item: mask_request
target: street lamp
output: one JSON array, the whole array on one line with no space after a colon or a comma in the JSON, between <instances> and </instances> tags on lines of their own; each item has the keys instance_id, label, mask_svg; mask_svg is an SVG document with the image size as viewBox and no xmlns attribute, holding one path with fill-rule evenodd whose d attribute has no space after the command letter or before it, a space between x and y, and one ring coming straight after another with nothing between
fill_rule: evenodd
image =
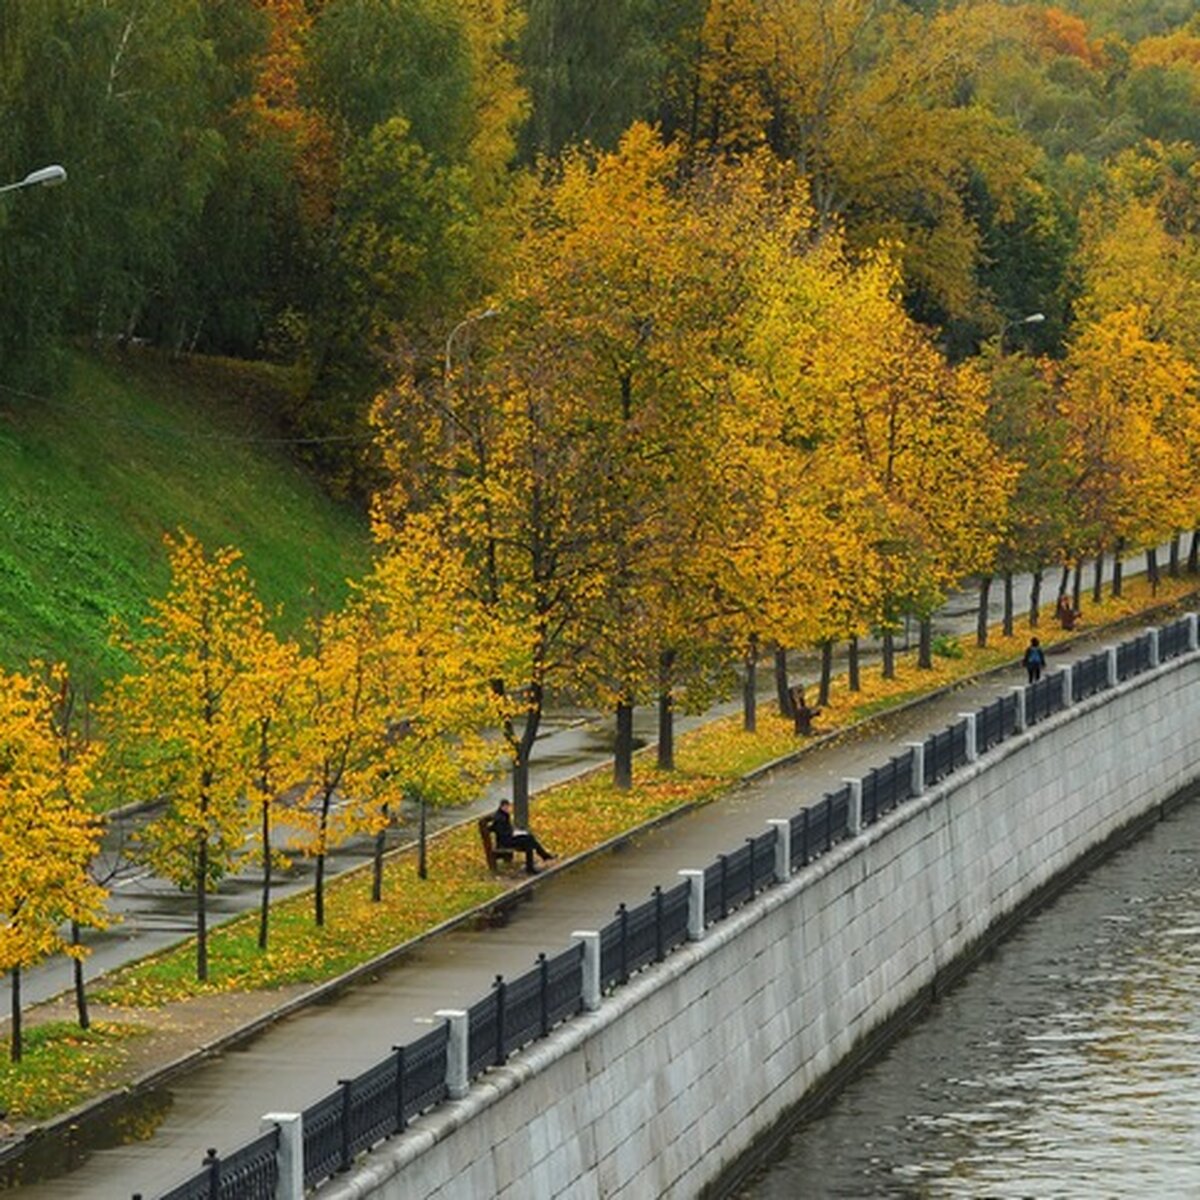
<instances>
[{"instance_id":1,"label":"street lamp","mask_svg":"<svg viewBox=\"0 0 1200 1200\"><path fill-rule=\"evenodd\" d=\"M23 179L0 187L0 193L32 186L55 186L65 182L67 175L65 168L60 165L54 164L32 171Z\"/></svg>"},{"instance_id":2,"label":"street lamp","mask_svg":"<svg viewBox=\"0 0 1200 1200\"><path fill-rule=\"evenodd\" d=\"M1003 353L1005 338L1010 329L1017 326L1043 323L1046 319L1045 314L1039 311L1027 315L1021 318L1008 320L1004 323L1000 332L999 339L1001 353Z\"/></svg>"},{"instance_id":3,"label":"street lamp","mask_svg":"<svg viewBox=\"0 0 1200 1200\"><path fill-rule=\"evenodd\" d=\"M499 309L490 307L479 313L470 315L457 323L451 330L446 340L444 359L444 379L448 382L451 371L451 360L452 344L454 339L460 330L473 323L499 315Z\"/></svg>"}]
</instances>

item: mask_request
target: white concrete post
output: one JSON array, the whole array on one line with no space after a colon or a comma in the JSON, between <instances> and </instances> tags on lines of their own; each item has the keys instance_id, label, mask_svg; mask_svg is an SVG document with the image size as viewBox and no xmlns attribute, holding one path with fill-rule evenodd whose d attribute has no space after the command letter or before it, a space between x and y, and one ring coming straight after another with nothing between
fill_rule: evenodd
<instances>
[{"instance_id":1,"label":"white concrete post","mask_svg":"<svg viewBox=\"0 0 1200 1200\"><path fill-rule=\"evenodd\" d=\"M1073 675L1074 673L1073 664L1065 664L1061 671L1062 681L1062 703L1064 709L1069 708L1073 705L1074 701L1073 692Z\"/></svg>"},{"instance_id":2,"label":"white concrete post","mask_svg":"<svg viewBox=\"0 0 1200 1200\"><path fill-rule=\"evenodd\" d=\"M582 1000L585 1011L596 1011L601 1005L601 941L599 931L574 931L571 936L580 941L583 947L582 974Z\"/></svg>"},{"instance_id":3,"label":"white concrete post","mask_svg":"<svg viewBox=\"0 0 1200 1200\"><path fill-rule=\"evenodd\" d=\"M966 756L969 763L977 761L978 755L977 713L960 712L958 716L966 722Z\"/></svg>"},{"instance_id":4,"label":"white concrete post","mask_svg":"<svg viewBox=\"0 0 1200 1200\"><path fill-rule=\"evenodd\" d=\"M774 875L776 883L782 883L790 877L790 820L784 819L769 819L766 824L776 830Z\"/></svg>"},{"instance_id":5,"label":"white concrete post","mask_svg":"<svg viewBox=\"0 0 1200 1200\"><path fill-rule=\"evenodd\" d=\"M264 1132L275 1126L279 1128L279 1144L277 1153L278 1179L274 1196L276 1200L304 1200L303 1147L302 1115L298 1113L267 1113L262 1118L260 1127Z\"/></svg>"},{"instance_id":6,"label":"white concrete post","mask_svg":"<svg viewBox=\"0 0 1200 1200\"><path fill-rule=\"evenodd\" d=\"M1161 663L1160 629L1157 627L1147 627L1145 632L1150 635L1150 668L1158 667Z\"/></svg>"},{"instance_id":7,"label":"white concrete post","mask_svg":"<svg viewBox=\"0 0 1200 1200\"><path fill-rule=\"evenodd\" d=\"M858 836L862 828L862 778L844 778L843 782L848 785L850 790L848 824L850 836Z\"/></svg>"},{"instance_id":8,"label":"white concrete post","mask_svg":"<svg viewBox=\"0 0 1200 1200\"><path fill-rule=\"evenodd\" d=\"M1188 647L1190 651L1197 651L1200 647L1200 614L1194 613L1186 614L1189 625L1188 632Z\"/></svg>"},{"instance_id":9,"label":"white concrete post","mask_svg":"<svg viewBox=\"0 0 1200 1200\"><path fill-rule=\"evenodd\" d=\"M446 1079L449 1096L453 1099L461 1099L467 1095L469 1088L468 1072L469 1058L469 1013L464 1010L450 1010L445 1009L436 1011L435 1016L445 1019L449 1026L449 1036Z\"/></svg>"},{"instance_id":10,"label":"white concrete post","mask_svg":"<svg viewBox=\"0 0 1200 1200\"><path fill-rule=\"evenodd\" d=\"M913 750L912 777L911 781L913 796L918 798L925 793L925 747L924 742L911 742L906 744Z\"/></svg>"},{"instance_id":11,"label":"white concrete post","mask_svg":"<svg viewBox=\"0 0 1200 1200\"><path fill-rule=\"evenodd\" d=\"M1014 733L1024 732L1028 726L1026 707L1026 688L1022 686L1011 689L1016 700L1015 728Z\"/></svg>"},{"instance_id":12,"label":"white concrete post","mask_svg":"<svg viewBox=\"0 0 1200 1200\"><path fill-rule=\"evenodd\" d=\"M1110 645L1107 649L1107 683L1108 687L1112 688L1116 686L1118 682L1118 648Z\"/></svg>"},{"instance_id":13,"label":"white concrete post","mask_svg":"<svg viewBox=\"0 0 1200 1200\"><path fill-rule=\"evenodd\" d=\"M700 941L704 937L705 887L704 870L684 869L677 872L679 876L687 880L690 885L688 917L688 941Z\"/></svg>"}]
</instances>

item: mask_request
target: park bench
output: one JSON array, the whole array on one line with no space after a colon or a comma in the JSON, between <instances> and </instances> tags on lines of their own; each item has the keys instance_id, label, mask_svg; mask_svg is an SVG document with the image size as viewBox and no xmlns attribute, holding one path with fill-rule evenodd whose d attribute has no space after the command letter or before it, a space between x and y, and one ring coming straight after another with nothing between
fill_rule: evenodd
<instances>
[{"instance_id":1,"label":"park bench","mask_svg":"<svg viewBox=\"0 0 1200 1200\"><path fill-rule=\"evenodd\" d=\"M511 866L514 856L514 850L510 848L501 848L496 845L493 823L493 816L489 814L478 819L477 823L487 864L490 872L496 874L500 860Z\"/></svg>"}]
</instances>

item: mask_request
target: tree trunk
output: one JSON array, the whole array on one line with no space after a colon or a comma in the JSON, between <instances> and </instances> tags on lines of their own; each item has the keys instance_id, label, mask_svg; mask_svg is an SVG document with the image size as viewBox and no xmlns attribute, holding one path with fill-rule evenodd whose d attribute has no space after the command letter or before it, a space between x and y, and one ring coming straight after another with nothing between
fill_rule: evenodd
<instances>
[{"instance_id":1,"label":"tree trunk","mask_svg":"<svg viewBox=\"0 0 1200 1200\"><path fill-rule=\"evenodd\" d=\"M418 830L418 877L423 880L428 879L427 842L427 802L423 791L418 798L419 815Z\"/></svg>"},{"instance_id":2,"label":"tree trunk","mask_svg":"<svg viewBox=\"0 0 1200 1200\"><path fill-rule=\"evenodd\" d=\"M203 830L199 836L196 881L197 938L196 976L199 982L206 982L208 978L207 927L207 881L208 855L207 832Z\"/></svg>"},{"instance_id":3,"label":"tree trunk","mask_svg":"<svg viewBox=\"0 0 1200 1200\"><path fill-rule=\"evenodd\" d=\"M1068 591L1070 580L1070 563L1064 563L1057 593L1057 599L1060 600Z\"/></svg>"},{"instance_id":4,"label":"tree trunk","mask_svg":"<svg viewBox=\"0 0 1200 1200\"><path fill-rule=\"evenodd\" d=\"M317 853L314 886L314 919L317 927L323 927L325 922L324 887L325 863L325 852Z\"/></svg>"},{"instance_id":5,"label":"tree trunk","mask_svg":"<svg viewBox=\"0 0 1200 1200\"><path fill-rule=\"evenodd\" d=\"M261 806L261 828L263 867L263 879L260 900L258 946L260 950L266 950L268 945L269 927L269 917L272 882L272 859L270 839L270 818L269 801L265 796Z\"/></svg>"},{"instance_id":6,"label":"tree trunk","mask_svg":"<svg viewBox=\"0 0 1200 1200\"><path fill-rule=\"evenodd\" d=\"M514 742L510 734L510 744L513 748L512 791L514 827L529 829L530 771L530 761L540 723L542 699L540 686L536 686L536 693L533 704L527 713L521 737Z\"/></svg>"},{"instance_id":7,"label":"tree trunk","mask_svg":"<svg viewBox=\"0 0 1200 1200\"><path fill-rule=\"evenodd\" d=\"M1168 571L1172 579L1179 579L1181 572L1180 568L1181 548L1181 532L1177 530L1173 534L1170 542Z\"/></svg>"},{"instance_id":8,"label":"tree trunk","mask_svg":"<svg viewBox=\"0 0 1200 1200\"><path fill-rule=\"evenodd\" d=\"M745 654L743 693L743 731L751 733L756 732L756 702L757 682L756 673L758 653L758 639L756 633L749 636Z\"/></svg>"},{"instance_id":9,"label":"tree trunk","mask_svg":"<svg viewBox=\"0 0 1200 1200\"><path fill-rule=\"evenodd\" d=\"M980 578L979 593L979 602L977 616L976 641L977 647L986 647L988 638L990 595L992 580L991 575L985 575Z\"/></svg>"},{"instance_id":10,"label":"tree trunk","mask_svg":"<svg viewBox=\"0 0 1200 1200\"><path fill-rule=\"evenodd\" d=\"M883 631L881 645L882 678L890 680L895 678L895 654L894 633L889 627Z\"/></svg>"},{"instance_id":11,"label":"tree trunk","mask_svg":"<svg viewBox=\"0 0 1200 1200\"><path fill-rule=\"evenodd\" d=\"M10 1046L10 1060L15 1063L21 1061L23 1047L22 1043L23 1039L21 1003L21 967L13 967L10 972L11 986L11 1011Z\"/></svg>"},{"instance_id":12,"label":"tree trunk","mask_svg":"<svg viewBox=\"0 0 1200 1200\"><path fill-rule=\"evenodd\" d=\"M923 615L919 622L918 668L927 670L932 669L932 617Z\"/></svg>"},{"instance_id":13,"label":"tree trunk","mask_svg":"<svg viewBox=\"0 0 1200 1200\"><path fill-rule=\"evenodd\" d=\"M675 658L675 650L665 650L660 654L659 665L659 686L657 724L658 728L657 751L657 768L665 772L675 771L674 739L673 665Z\"/></svg>"},{"instance_id":14,"label":"tree trunk","mask_svg":"<svg viewBox=\"0 0 1200 1200\"><path fill-rule=\"evenodd\" d=\"M382 890L384 855L386 847L386 835L389 816L389 809L386 800L382 805L381 813L382 819L381 827L376 834L373 855L372 902L379 903L382 899Z\"/></svg>"},{"instance_id":15,"label":"tree trunk","mask_svg":"<svg viewBox=\"0 0 1200 1200\"><path fill-rule=\"evenodd\" d=\"M82 959L76 957L73 961L73 983L77 1014L77 1018L80 1028L85 1030L90 1028L90 1018L84 973L84 965ZM72 920L71 925L71 945L77 947L81 945L81 929L78 921Z\"/></svg>"},{"instance_id":16,"label":"tree trunk","mask_svg":"<svg viewBox=\"0 0 1200 1200\"><path fill-rule=\"evenodd\" d=\"M856 635L848 640L848 687L850 691L857 692L861 690L859 663L859 640Z\"/></svg>"},{"instance_id":17,"label":"tree trunk","mask_svg":"<svg viewBox=\"0 0 1200 1200\"><path fill-rule=\"evenodd\" d=\"M1122 597L1123 571L1122 557L1124 552L1125 538L1118 538L1114 550L1111 592L1112 597Z\"/></svg>"},{"instance_id":18,"label":"tree trunk","mask_svg":"<svg viewBox=\"0 0 1200 1200\"><path fill-rule=\"evenodd\" d=\"M1005 570L1003 578L1003 617L1002 632L1004 637L1009 638L1013 636L1014 628L1014 582L1012 570Z\"/></svg>"},{"instance_id":19,"label":"tree trunk","mask_svg":"<svg viewBox=\"0 0 1200 1200\"><path fill-rule=\"evenodd\" d=\"M787 651L785 647L777 644L774 650L774 674L778 706L780 715L785 718L790 718L794 716L794 708L788 682Z\"/></svg>"},{"instance_id":20,"label":"tree trunk","mask_svg":"<svg viewBox=\"0 0 1200 1200\"><path fill-rule=\"evenodd\" d=\"M618 790L627 791L632 788L633 718L633 705L624 699L616 705L616 734L614 748L614 770L613 779L614 785Z\"/></svg>"},{"instance_id":21,"label":"tree trunk","mask_svg":"<svg viewBox=\"0 0 1200 1200\"><path fill-rule=\"evenodd\" d=\"M1147 548L1146 553L1146 572L1148 581L1150 585L1152 596L1157 596L1160 580L1157 552L1157 548Z\"/></svg>"},{"instance_id":22,"label":"tree trunk","mask_svg":"<svg viewBox=\"0 0 1200 1200\"><path fill-rule=\"evenodd\" d=\"M1072 607L1077 613L1081 611L1082 588L1083 562L1081 558L1075 565L1073 573L1072 586Z\"/></svg>"},{"instance_id":23,"label":"tree trunk","mask_svg":"<svg viewBox=\"0 0 1200 1200\"><path fill-rule=\"evenodd\" d=\"M818 707L824 708L829 704L832 676L834 646L832 640L827 639L821 643L821 662Z\"/></svg>"},{"instance_id":24,"label":"tree trunk","mask_svg":"<svg viewBox=\"0 0 1200 1200\"><path fill-rule=\"evenodd\" d=\"M1189 574L1197 574L1200 570L1200 527L1196 527L1192 532L1187 563L1187 569Z\"/></svg>"},{"instance_id":25,"label":"tree trunk","mask_svg":"<svg viewBox=\"0 0 1200 1200\"><path fill-rule=\"evenodd\" d=\"M1043 573L1040 568L1032 572L1029 615L1028 621L1030 629L1038 627L1041 590L1043 579Z\"/></svg>"},{"instance_id":26,"label":"tree trunk","mask_svg":"<svg viewBox=\"0 0 1200 1200\"><path fill-rule=\"evenodd\" d=\"M1099 604L1103 599L1103 578L1104 552L1101 548L1097 553L1094 563L1092 594L1093 604Z\"/></svg>"}]
</instances>

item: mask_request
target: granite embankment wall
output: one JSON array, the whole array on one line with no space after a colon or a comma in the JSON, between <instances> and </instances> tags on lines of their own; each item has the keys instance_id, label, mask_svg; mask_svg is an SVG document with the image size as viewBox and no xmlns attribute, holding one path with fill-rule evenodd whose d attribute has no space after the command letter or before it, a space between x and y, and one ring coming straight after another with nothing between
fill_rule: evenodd
<instances>
[{"instance_id":1,"label":"granite embankment wall","mask_svg":"<svg viewBox=\"0 0 1200 1200\"><path fill-rule=\"evenodd\" d=\"M1200 777L1200 654L1190 653L1073 706L1005 742L798 872L606 998L600 1008L568 1023L473 1084L465 1098L444 1104L319 1191L320 1196L455 1200L480 1197L693 1197L728 1180L749 1149L930 994L947 969L961 965L1056 879Z\"/></svg>"}]
</instances>

